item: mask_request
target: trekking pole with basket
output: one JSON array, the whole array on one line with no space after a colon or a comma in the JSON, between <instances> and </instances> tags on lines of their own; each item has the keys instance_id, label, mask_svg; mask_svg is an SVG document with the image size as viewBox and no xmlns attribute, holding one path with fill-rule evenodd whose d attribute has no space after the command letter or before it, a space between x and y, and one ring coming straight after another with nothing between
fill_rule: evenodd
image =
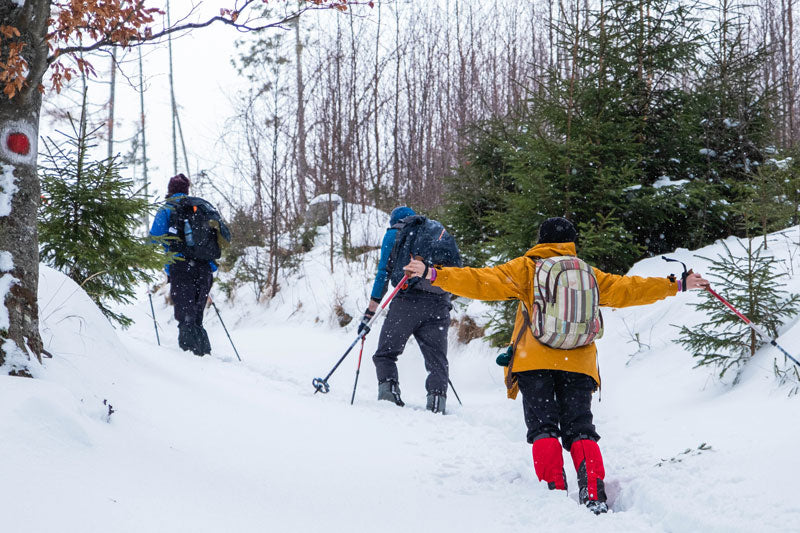
<instances>
[{"instance_id":1,"label":"trekking pole with basket","mask_svg":"<svg viewBox=\"0 0 800 533\"><path fill-rule=\"evenodd\" d=\"M706 287L705 289L735 314L757 334L763 339L771 345L777 348L790 360L800 367L800 362L776 342L776 338L771 337L765 330L755 324L746 316L738 310L729 302L710 287ZM680 263L683 267L682 280L684 284L689 273L685 264L680 261L662 256L665 261Z\"/></svg>"},{"instance_id":2,"label":"trekking pole with basket","mask_svg":"<svg viewBox=\"0 0 800 533\"><path fill-rule=\"evenodd\" d=\"M211 304L215 311L232 346L236 355L238 360L242 362L237 350L227 329L217 307L212 299L209 297Z\"/></svg>"},{"instance_id":3,"label":"trekking pole with basket","mask_svg":"<svg viewBox=\"0 0 800 533\"><path fill-rule=\"evenodd\" d=\"M389 296L379 307L377 311L362 330L329 372L324 378L315 378L311 381L315 389L315 394L320 391L324 394L329 392L330 388L328 380L344 360L359 340L363 341L371 329L371 327L378 317L382 315L386 308L396 295L403 287L408 279L406 274L397 285L393 291ZM355 380L357 385L358 372ZM353 399L355 394L355 385L354 387ZM359 360L359 371L360 369L360 358Z\"/></svg>"}]
</instances>

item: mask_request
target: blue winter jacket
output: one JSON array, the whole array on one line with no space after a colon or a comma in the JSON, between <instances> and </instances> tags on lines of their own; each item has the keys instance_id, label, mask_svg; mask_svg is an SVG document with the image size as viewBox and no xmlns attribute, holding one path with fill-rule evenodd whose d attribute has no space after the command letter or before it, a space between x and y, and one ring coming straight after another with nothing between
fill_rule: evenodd
<instances>
[{"instance_id":1,"label":"blue winter jacket","mask_svg":"<svg viewBox=\"0 0 800 533\"><path fill-rule=\"evenodd\" d=\"M164 236L168 233L170 221L170 216L174 206L181 197L186 197L187 195L183 193L176 193L167 198L165 203L156 214L149 234L154 237ZM209 261L212 272L216 272L218 268L214 261ZM170 265L166 264L164 269L168 276ZM166 251L170 250L168 244L162 243ZM182 254L174 254L177 256L182 257Z\"/></svg>"},{"instance_id":2,"label":"blue winter jacket","mask_svg":"<svg viewBox=\"0 0 800 533\"><path fill-rule=\"evenodd\" d=\"M379 303L387 290L389 274L387 271L387 266L396 238L397 230L390 227L385 234L382 243L380 257L371 295L372 300ZM403 206L394 209L390 216L390 226L392 226L407 216L411 216L416 214L414 210L408 207Z\"/></svg>"}]
</instances>

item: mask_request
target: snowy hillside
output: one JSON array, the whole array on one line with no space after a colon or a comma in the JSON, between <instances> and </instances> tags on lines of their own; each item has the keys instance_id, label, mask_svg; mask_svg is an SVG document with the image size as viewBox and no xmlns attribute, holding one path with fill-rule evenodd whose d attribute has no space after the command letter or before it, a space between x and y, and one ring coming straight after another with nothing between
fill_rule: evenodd
<instances>
[{"instance_id":1,"label":"snowy hillside","mask_svg":"<svg viewBox=\"0 0 800 533\"><path fill-rule=\"evenodd\" d=\"M325 226L296 271L281 277L278 296L261 304L245 286L228 302L216 288L211 290L243 361L239 363L212 308L205 315L214 353L202 359L177 349L177 331L162 291L153 297L162 343L157 347L146 293L127 311L137 322L129 331L114 330L77 285L53 270L42 267L40 293L43 341L54 357L35 369L36 380L0 376L0 422L5 454L0 466L0 494L6 511L0 515L0 532L259 532L270 531L391 532L429 531L478 532L557 531L630 532L800 531L800 503L793 489L800 469L798 398L778 387L772 375L773 348L763 348L735 388L717 381L709 369L694 369L692 357L676 344L677 326L702 320L690 305L699 295L683 294L651 306L606 312L606 334L599 344L603 401L595 395L594 412L605 460L611 513L597 517L577 504L577 482L566 455L569 499L536 482L520 402L507 400L495 351L479 340L463 346L450 336L451 377L465 405L449 397L446 417L426 413L422 356L412 340L398 363L406 408L374 400L378 391L371 360L378 334L368 336L355 406L349 405L358 353L354 351L332 378L329 395L314 394L311 378L324 376L354 338L354 327L367 302L377 251L366 253L359 262L346 264L337 256L330 274L330 228ZM771 238L770 249L795 274L788 288L800 292L800 258L795 255L798 227ZM366 208L355 213L353 235L363 243L378 246L388 215ZM675 269L657 257L635 265L632 274L664 276ZM680 250L673 255L703 273L704 264L694 254L713 257L723 249L719 244L695 252ZM782 331L780 343L794 353L800 352L800 328L793 322ZM356 319L347 328L339 328L333 308L337 305ZM649 346L638 353L629 329ZM465 311L477 317L485 307L473 302Z\"/></svg>"}]
</instances>

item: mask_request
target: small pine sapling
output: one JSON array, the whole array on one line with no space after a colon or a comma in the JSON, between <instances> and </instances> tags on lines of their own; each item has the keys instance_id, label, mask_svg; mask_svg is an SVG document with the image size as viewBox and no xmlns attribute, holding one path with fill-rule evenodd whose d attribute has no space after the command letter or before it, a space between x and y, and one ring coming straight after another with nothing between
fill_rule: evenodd
<instances>
[{"instance_id":1,"label":"small pine sapling","mask_svg":"<svg viewBox=\"0 0 800 533\"><path fill-rule=\"evenodd\" d=\"M106 317L126 327L133 322L130 318L110 307L111 302L128 303L133 300L138 283L152 281L153 275L168 259L160 246L145 235L137 235L141 219L152 208L133 180L121 174L123 170L116 157L97 161L90 158L94 137L83 117L78 125L72 122L73 130L62 144L48 138L44 140L43 162L39 169L43 195L39 219L39 234L42 260L68 276L84 288Z\"/></svg>"},{"instance_id":2,"label":"small pine sapling","mask_svg":"<svg viewBox=\"0 0 800 533\"><path fill-rule=\"evenodd\" d=\"M771 256L765 254L763 245L755 248L753 238L738 243L744 253L734 254L728 245L723 242L725 254L719 254L716 259L702 258L710 261L709 278L723 295L738 309L772 336L777 336L778 329L787 318L796 314L800 296L783 291L781 280L787 274L776 271L776 260ZM710 319L693 327L681 326L681 338L678 342L694 355L698 366L711 366L717 369L721 379L731 368L738 372L765 342L737 316L730 311L711 295L707 293L705 300L694 307L708 315Z\"/></svg>"}]
</instances>

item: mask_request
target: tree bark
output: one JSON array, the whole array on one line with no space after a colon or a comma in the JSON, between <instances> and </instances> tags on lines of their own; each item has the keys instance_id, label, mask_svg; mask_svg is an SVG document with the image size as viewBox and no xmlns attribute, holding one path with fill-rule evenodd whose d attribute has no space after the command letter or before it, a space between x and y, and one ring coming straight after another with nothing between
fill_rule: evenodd
<instances>
[{"instance_id":1,"label":"tree bark","mask_svg":"<svg viewBox=\"0 0 800 533\"><path fill-rule=\"evenodd\" d=\"M309 173L309 166L307 160L306 140L307 136L305 121L305 85L303 75L303 70L302 55L303 47L300 30L300 20L299 16L295 24L295 37L297 112L297 177L299 212L304 212L307 204L306 178Z\"/></svg>"},{"instance_id":2,"label":"tree bark","mask_svg":"<svg viewBox=\"0 0 800 533\"><path fill-rule=\"evenodd\" d=\"M147 154L146 127L146 119L144 99L143 67L141 47L139 47L138 52L139 82L140 116L140 125L143 173L143 183L144 197L149 198L148 159ZM149 213L145 213L145 231L149 233L150 227Z\"/></svg>"},{"instance_id":3,"label":"tree bark","mask_svg":"<svg viewBox=\"0 0 800 533\"><path fill-rule=\"evenodd\" d=\"M115 106L116 73L117 65L117 47L112 48L110 78L110 85L108 119L108 123L107 127L108 131L107 148L107 157L110 161L114 154L114 138Z\"/></svg>"},{"instance_id":4,"label":"tree bark","mask_svg":"<svg viewBox=\"0 0 800 533\"><path fill-rule=\"evenodd\" d=\"M29 89L16 94L13 98L0 94L0 183L0 277L11 286L4 300L5 310L0 310L0 322L7 312L8 321L0 330L0 364L9 364L11 374L29 375L26 364L31 354L40 360L43 347L39 331L37 294L39 271L37 217L40 195L40 187L36 172L39 122L42 99L38 88L42 80L41 75L27 80ZM45 41L50 5L49 0L28 0L23 7L10 0L0 0L0 24L18 27L22 33L18 40L25 43L22 53L32 73L44 73L48 49ZM29 146L26 153L14 153L9 146L9 136L22 133L27 139ZM2 40L0 56L5 62L9 53L8 40ZM18 19L27 8L30 16L22 22Z\"/></svg>"},{"instance_id":5,"label":"tree bark","mask_svg":"<svg viewBox=\"0 0 800 533\"><path fill-rule=\"evenodd\" d=\"M790 149L794 149L795 145L795 132L796 124L795 115L797 103L796 100L796 88L794 70L794 54L793 45L794 39L793 0L788 0L786 18L788 25L788 86L789 100L788 104L789 122L789 137L788 141Z\"/></svg>"}]
</instances>

